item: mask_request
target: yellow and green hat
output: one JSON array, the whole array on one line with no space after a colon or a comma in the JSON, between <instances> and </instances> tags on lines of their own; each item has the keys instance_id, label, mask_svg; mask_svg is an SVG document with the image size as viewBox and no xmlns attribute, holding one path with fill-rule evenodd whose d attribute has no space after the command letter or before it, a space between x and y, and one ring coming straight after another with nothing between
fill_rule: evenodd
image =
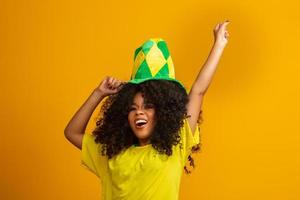
<instances>
[{"instance_id":1,"label":"yellow and green hat","mask_svg":"<svg viewBox=\"0 0 300 200\"><path fill-rule=\"evenodd\" d=\"M167 80L176 82L185 89L184 85L179 81L175 77L175 72L173 62L169 51L166 42L161 38L151 38L143 43L142 45L135 50L134 57L134 61L133 68L130 80L127 82L131 83L138 84L148 80Z\"/></svg>"}]
</instances>

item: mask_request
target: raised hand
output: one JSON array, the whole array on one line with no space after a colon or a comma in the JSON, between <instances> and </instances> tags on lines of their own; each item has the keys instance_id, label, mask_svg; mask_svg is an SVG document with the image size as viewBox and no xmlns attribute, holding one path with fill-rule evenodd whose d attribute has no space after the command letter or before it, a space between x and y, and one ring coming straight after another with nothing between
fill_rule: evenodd
<instances>
[{"instance_id":1,"label":"raised hand","mask_svg":"<svg viewBox=\"0 0 300 200\"><path fill-rule=\"evenodd\" d=\"M215 44L219 46L223 46L222 47L226 46L227 42L228 42L229 34L227 30L226 29L227 25L230 23L229 20L226 20L226 21L222 23L218 23L215 27L213 31L214 32Z\"/></svg>"},{"instance_id":2,"label":"raised hand","mask_svg":"<svg viewBox=\"0 0 300 200\"><path fill-rule=\"evenodd\" d=\"M104 96L107 96L119 92L122 87L126 82L124 81L122 81L110 76L106 76L101 82L97 88L95 89L101 92Z\"/></svg>"}]
</instances>

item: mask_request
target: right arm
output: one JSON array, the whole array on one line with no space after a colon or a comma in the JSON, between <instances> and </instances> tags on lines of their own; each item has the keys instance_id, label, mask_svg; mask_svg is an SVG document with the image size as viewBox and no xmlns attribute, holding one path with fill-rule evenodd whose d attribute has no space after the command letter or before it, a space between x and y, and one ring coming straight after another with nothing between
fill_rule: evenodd
<instances>
[{"instance_id":1,"label":"right arm","mask_svg":"<svg viewBox=\"0 0 300 200\"><path fill-rule=\"evenodd\" d=\"M104 97L104 95L99 90L95 89L92 93L71 119L67 125L64 131L64 134L67 140L69 141L75 146L80 149L81 149L82 139L85 132L86 127L91 116L93 112L96 108L99 103L101 102Z\"/></svg>"},{"instance_id":2,"label":"right arm","mask_svg":"<svg viewBox=\"0 0 300 200\"><path fill-rule=\"evenodd\" d=\"M121 88L122 82L112 77L106 77L100 84L97 88L94 89L92 93L79 109L71 119L67 125L64 130L64 134L67 140L69 141L75 146L80 149L81 149L83 136L85 132L86 127L91 116L94 111L99 103L100 103L105 96L118 92Z\"/></svg>"}]
</instances>

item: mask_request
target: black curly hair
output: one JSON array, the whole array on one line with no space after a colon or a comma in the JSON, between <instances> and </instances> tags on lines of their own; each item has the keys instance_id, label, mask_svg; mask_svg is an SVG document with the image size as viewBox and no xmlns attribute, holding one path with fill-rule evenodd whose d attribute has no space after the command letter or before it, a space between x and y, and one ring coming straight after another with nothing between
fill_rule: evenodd
<instances>
[{"instance_id":1,"label":"black curly hair","mask_svg":"<svg viewBox=\"0 0 300 200\"><path fill-rule=\"evenodd\" d=\"M102 144L102 148L101 153L111 158L135 144L138 144L138 139L132 131L128 121L128 114L130 110L130 107L136 93L141 92L144 97L145 104L150 103L154 105L157 122L150 137L150 142L157 151L168 155L172 155L172 146L178 144L180 141L179 129L183 126L183 119L187 117L187 112L186 105L188 102L188 96L186 90L180 86L177 82L165 80L148 80L139 84L125 83L119 92L109 96L103 101L96 123L96 127L92 132L96 137L95 142ZM192 148L192 153L200 151L200 143ZM194 159L189 155L190 166L194 166ZM184 168L186 173L191 173L186 166ZM198 121L198 126L200 122L202 110L201 110Z\"/></svg>"}]
</instances>

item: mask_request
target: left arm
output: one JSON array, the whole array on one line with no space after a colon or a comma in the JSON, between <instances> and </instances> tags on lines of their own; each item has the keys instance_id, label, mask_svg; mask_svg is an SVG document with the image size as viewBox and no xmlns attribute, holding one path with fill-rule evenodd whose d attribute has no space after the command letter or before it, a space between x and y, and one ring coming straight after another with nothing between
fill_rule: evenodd
<instances>
[{"instance_id":1,"label":"left arm","mask_svg":"<svg viewBox=\"0 0 300 200\"><path fill-rule=\"evenodd\" d=\"M187 106L187 114L192 116L188 118L189 124L193 133L194 133L196 129L197 123L201 109L203 98L212 80L212 78L216 70L217 65L219 61L225 47L227 43L227 39L229 35L226 29L226 25L230 22L225 21L225 22L221 24L217 24L214 30L215 40L214 44L211 50L207 59L197 76L188 95L189 99Z\"/></svg>"}]
</instances>

